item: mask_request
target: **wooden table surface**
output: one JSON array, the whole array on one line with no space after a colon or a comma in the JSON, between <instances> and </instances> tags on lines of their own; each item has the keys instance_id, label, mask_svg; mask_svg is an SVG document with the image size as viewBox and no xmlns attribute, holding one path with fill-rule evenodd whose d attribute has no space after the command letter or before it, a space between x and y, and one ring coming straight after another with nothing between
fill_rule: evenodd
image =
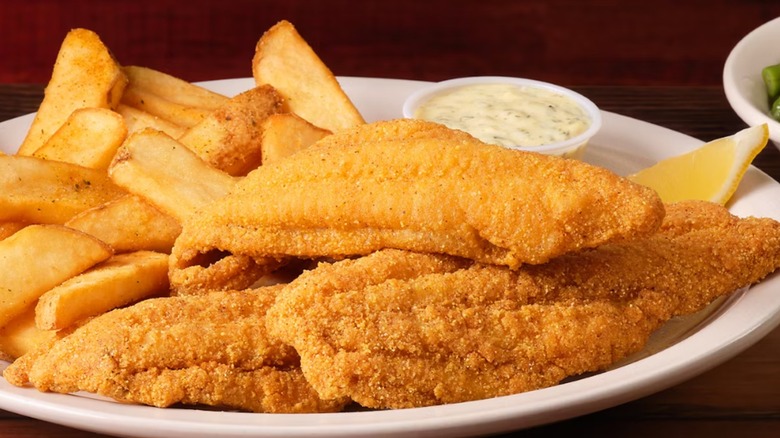
<instances>
[{"instance_id":1,"label":"wooden table surface","mask_svg":"<svg viewBox=\"0 0 780 438\"><path fill-rule=\"evenodd\" d=\"M780 329L776 329L767 336L734 358L686 382L644 398L589 415L524 431L524 436L547 436L551 433L571 433L580 436L617 437L704 436L710 438L740 436L753 437L780 435ZM709 140L734 133L745 126L731 110L720 87L651 87L629 86L617 87L574 87L595 101L601 108L667 127L703 140ZM71 437L87 437L96 435L17 415L10 412L0 411L0 438L44 436ZM36 110L41 98L41 87L36 85L0 85L0 121ZM770 143L753 163L775 179L780 181L780 152Z\"/></svg>"}]
</instances>

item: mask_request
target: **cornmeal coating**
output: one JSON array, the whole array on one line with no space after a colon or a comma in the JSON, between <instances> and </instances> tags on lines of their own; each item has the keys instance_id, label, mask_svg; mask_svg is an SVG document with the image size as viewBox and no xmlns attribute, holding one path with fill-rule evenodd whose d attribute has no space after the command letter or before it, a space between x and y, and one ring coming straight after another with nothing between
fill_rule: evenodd
<instances>
[{"instance_id":1,"label":"cornmeal coating","mask_svg":"<svg viewBox=\"0 0 780 438\"><path fill-rule=\"evenodd\" d=\"M601 370L642 349L651 334L670 318L695 312L719 297L759 281L780 266L780 224L772 219L738 218L719 205L702 202L686 202L667 206L667 217L660 231L652 236L564 255L541 265L525 265L516 270L476 263L460 268L445 256L384 250L362 258L321 265L286 286L265 319L270 334L295 347L301 357L301 368L314 389L324 398L348 397L368 408L404 408L475 400L523 392L555 385L567 377ZM443 270L417 269L439 263L449 267Z\"/></svg>"},{"instance_id":2,"label":"cornmeal coating","mask_svg":"<svg viewBox=\"0 0 780 438\"><path fill-rule=\"evenodd\" d=\"M238 184L232 192L186 222L172 252L171 283L178 292L191 292L243 278L243 273L264 273L259 267L276 264L288 258L340 258L363 255L386 248L445 254L516 268L525 263L540 264L567 252L649 234L658 229L664 214L663 205L654 190L635 184L605 169L574 160L521 151L486 144L463 132L421 120L394 120L368 124L330 136L282 161L259 167Z\"/></svg>"},{"instance_id":3,"label":"cornmeal coating","mask_svg":"<svg viewBox=\"0 0 780 438\"><path fill-rule=\"evenodd\" d=\"M29 382L39 390L64 393L87 391L123 401L166 407L179 403L260 412L326 412L342 410L346 400L323 400L313 391L301 372L297 353L290 347L268 338L264 322L265 312L273 302L279 287L269 287L251 291L214 292L206 295L150 299L124 309L115 310L93 319L48 347L24 355L6 369L4 375L12 384L23 385Z\"/></svg>"}]
</instances>

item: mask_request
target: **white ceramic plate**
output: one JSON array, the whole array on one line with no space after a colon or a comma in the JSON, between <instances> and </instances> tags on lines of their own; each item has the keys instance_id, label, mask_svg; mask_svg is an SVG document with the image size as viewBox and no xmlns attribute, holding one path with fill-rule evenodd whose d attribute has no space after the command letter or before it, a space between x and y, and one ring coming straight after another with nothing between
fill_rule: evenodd
<instances>
[{"instance_id":1,"label":"white ceramic plate","mask_svg":"<svg viewBox=\"0 0 780 438\"><path fill-rule=\"evenodd\" d=\"M0 408L47 421L99 433L143 437L220 437L269 436L302 437L396 436L400 434L460 436L481 435L525 428L578 416L614 406L659 391L703 372L734 356L760 339L780 323L780 302L777 298L780 276L774 275L747 291L739 292L694 316L670 322L654 338L646 350L609 371L567 382L554 387L516 395L459 404L392 411L349 412L332 414L259 414L190 409L166 409L120 404L87 394L68 395L41 393L33 389L13 387L0 378ZM604 127L593 139L584 159L623 174L633 171L679 151L696 147L701 141L664 128L611 113L604 113ZM426 84L422 82L360 78L341 78L343 86L368 121L400 117L405 97ZM780 184L755 168L750 167L730 209L740 215L769 216L780 220ZM25 116L0 124L0 145L9 153L20 143L32 117ZM231 95L253 86L250 78L205 83L211 89ZM0 370L8 365L0 361Z\"/></svg>"},{"instance_id":2,"label":"white ceramic plate","mask_svg":"<svg viewBox=\"0 0 780 438\"><path fill-rule=\"evenodd\" d=\"M765 85L761 77L761 71L764 67L780 63L780 16L753 30L737 43L728 56L724 66L723 77L723 84L726 97L733 109L742 120L749 125L757 125L767 122L770 132L770 137L777 147L780 148L780 123L769 116L769 105Z\"/></svg>"}]
</instances>

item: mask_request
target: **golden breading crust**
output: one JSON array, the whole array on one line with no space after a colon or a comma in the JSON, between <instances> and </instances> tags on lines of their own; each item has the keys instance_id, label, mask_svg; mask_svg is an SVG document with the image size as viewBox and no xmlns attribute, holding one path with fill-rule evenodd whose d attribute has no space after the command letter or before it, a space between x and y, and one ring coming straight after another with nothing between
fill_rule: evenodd
<instances>
[{"instance_id":1,"label":"golden breading crust","mask_svg":"<svg viewBox=\"0 0 780 438\"><path fill-rule=\"evenodd\" d=\"M207 405L258 412L326 412L342 410L347 399L321 400L301 374L298 355L292 348L267 337L264 322L265 312L273 302L279 287L271 287L250 291L215 292L207 295L151 299L127 308L113 311L93 319L52 345L24 355L5 370L4 375L9 382L18 385L30 383L39 390L66 393L78 391L88 391L123 401L166 407L176 403Z\"/></svg>"},{"instance_id":2,"label":"golden breading crust","mask_svg":"<svg viewBox=\"0 0 780 438\"><path fill-rule=\"evenodd\" d=\"M228 195L185 223L172 252L171 283L180 292L218 285L237 276L221 268L233 258L242 258L246 273L257 268L246 261L247 256L260 266L289 258L343 257L363 255L385 248L447 254L515 268L525 263L540 264L567 252L652 233L659 227L665 211L656 192L631 182L607 170L578 161L486 145L463 132L420 120L396 120L369 124L328 136L313 146L286 159L254 170Z\"/></svg>"},{"instance_id":3,"label":"golden breading crust","mask_svg":"<svg viewBox=\"0 0 780 438\"><path fill-rule=\"evenodd\" d=\"M780 223L770 219L738 219L716 204L689 202L668 206L669 213L661 231L651 237L607 245L559 257L543 265L525 265L517 270L475 263L463 269L446 256L412 254L390 249L357 259L321 265L286 286L265 319L270 334L295 347L301 356L301 366L308 381L323 398L348 397L370 408L401 408L476 400L552 386L566 377L601 370L643 348L650 334L671 317L695 312L718 297L758 281L780 266Z\"/></svg>"}]
</instances>

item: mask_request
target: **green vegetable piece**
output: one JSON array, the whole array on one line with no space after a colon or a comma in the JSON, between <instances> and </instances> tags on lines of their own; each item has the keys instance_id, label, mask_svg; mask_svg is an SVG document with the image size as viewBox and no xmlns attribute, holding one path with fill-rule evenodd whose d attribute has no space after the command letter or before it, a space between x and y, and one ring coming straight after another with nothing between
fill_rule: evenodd
<instances>
[{"instance_id":1,"label":"green vegetable piece","mask_svg":"<svg viewBox=\"0 0 780 438\"><path fill-rule=\"evenodd\" d=\"M780 97L780 64L773 65L762 68L762 77L766 87L770 102L775 102L778 97Z\"/></svg>"},{"instance_id":2,"label":"green vegetable piece","mask_svg":"<svg viewBox=\"0 0 780 438\"><path fill-rule=\"evenodd\" d=\"M774 101L771 106L770 111L771 116L775 119L775 120L780 121L780 97L779 97L774 100Z\"/></svg>"}]
</instances>

